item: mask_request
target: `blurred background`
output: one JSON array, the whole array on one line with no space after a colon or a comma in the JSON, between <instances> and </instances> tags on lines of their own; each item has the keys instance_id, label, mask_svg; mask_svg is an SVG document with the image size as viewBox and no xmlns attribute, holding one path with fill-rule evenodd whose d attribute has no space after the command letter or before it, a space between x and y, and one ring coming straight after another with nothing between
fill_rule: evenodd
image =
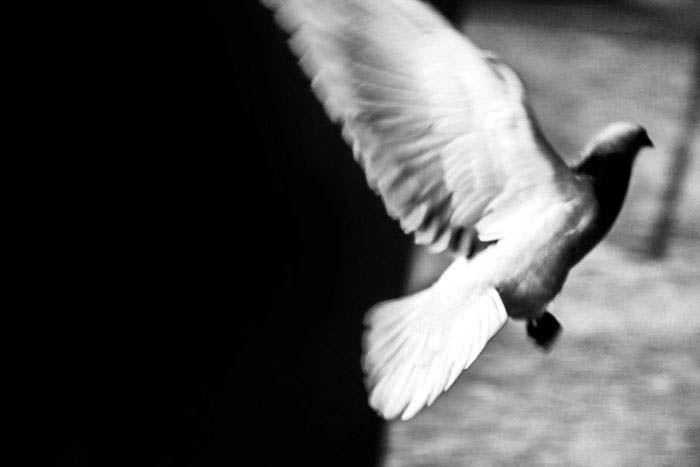
<instances>
[{"instance_id":1,"label":"blurred background","mask_svg":"<svg viewBox=\"0 0 700 467\"><path fill-rule=\"evenodd\" d=\"M158 5L146 16L142 7L124 7L129 19L114 32L119 43L136 37L124 55L100 46L83 60L92 67L94 56L107 56L109 66L71 84L71 100L90 102L79 138L87 150L84 159L61 158L46 170L53 181L42 203L39 260L33 268L45 279L38 291L51 313L31 324L30 346L39 356L31 366L38 418L29 417L42 439L40 452L62 466L190 466L319 464L329 466L654 465L695 466L700 464L700 177L698 129L698 3L692 0L546 1L436 1L432 2L481 47L496 52L524 76L535 112L550 142L568 158L574 158L590 136L612 120L629 120L644 124L656 146L639 157L627 202L610 236L575 269L552 309L565 328L557 347L545 355L528 342L522 323L509 323L446 395L411 421L384 423L368 408L359 363L363 313L371 304L428 285L449 261L414 248L369 189L348 148L315 99L268 12L254 0Z\"/></svg>"},{"instance_id":2,"label":"blurred background","mask_svg":"<svg viewBox=\"0 0 700 467\"><path fill-rule=\"evenodd\" d=\"M413 420L389 425L387 466L566 465L700 465L700 183L700 130L698 123L700 52L700 1L637 1L619 2L524 2L468 1L453 15L455 21L480 47L494 51L520 72L528 87L532 105L549 140L563 155L575 158L589 137L609 121L628 120L644 124L657 147L639 157L625 207L608 238L573 270L562 293L550 309L560 320L565 330L551 354L540 353L527 341L522 323L510 322L447 394ZM419 289L433 281L450 261L418 250L414 254L408 289Z\"/></svg>"}]
</instances>

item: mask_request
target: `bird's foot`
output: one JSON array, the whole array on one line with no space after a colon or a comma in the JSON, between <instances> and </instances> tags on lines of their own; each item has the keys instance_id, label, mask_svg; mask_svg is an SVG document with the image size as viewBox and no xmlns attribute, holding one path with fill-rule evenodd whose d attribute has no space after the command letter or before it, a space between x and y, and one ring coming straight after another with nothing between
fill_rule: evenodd
<instances>
[{"instance_id":1,"label":"bird's foot","mask_svg":"<svg viewBox=\"0 0 700 467\"><path fill-rule=\"evenodd\" d=\"M545 351L549 351L556 341L562 330L562 327L556 318L550 313L545 311L541 317L529 319L526 326L528 336L534 340L535 344Z\"/></svg>"}]
</instances>

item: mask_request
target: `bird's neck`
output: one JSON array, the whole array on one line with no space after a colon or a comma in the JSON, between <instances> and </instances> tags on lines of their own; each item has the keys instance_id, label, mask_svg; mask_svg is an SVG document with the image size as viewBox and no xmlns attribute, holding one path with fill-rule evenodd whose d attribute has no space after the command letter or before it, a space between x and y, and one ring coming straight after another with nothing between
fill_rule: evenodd
<instances>
[{"instance_id":1,"label":"bird's neck","mask_svg":"<svg viewBox=\"0 0 700 467\"><path fill-rule=\"evenodd\" d=\"M576 174L586 177L591 183L598 205L598 214L586 241L585 249L589 250L607 234L619 214L628 190L632 167L632 158L593 156L586 159L578 166L574 170Z\"/></svg>"}]
</instances>

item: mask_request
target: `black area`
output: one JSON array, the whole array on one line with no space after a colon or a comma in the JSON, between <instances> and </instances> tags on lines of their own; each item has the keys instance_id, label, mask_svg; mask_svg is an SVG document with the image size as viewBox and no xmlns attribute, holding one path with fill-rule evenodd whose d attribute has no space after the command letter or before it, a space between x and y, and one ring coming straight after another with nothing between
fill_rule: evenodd
<instances>
[{"instance_id":1,"label":"black area","mask_svg":"<svg viewBox=\"0 0 700 467\"><path fill-rule=\"evenodd\" d=\"M34 430L27 453L49 456L54 462L33 462L37 465L88 466L170 466L281 465L372 466L379 461L383 423L368 407L359 363L363 313L374 303L401 294L410 240L387 215L335 127L328 120L288 50L285 36L257 1L219 2L93 9L60 24L76 44L51 44L61 54L51 72L40 75L58 103L46 117L51 124L34 138L46 146L47 160L31 159L31 182L25 196L32 197L30 247L25 263L30 284L25 306L30 334L23 341L22 351L32 354L30 363L22 363L31 375L32 415L25 417ZM453 12L459 1L446 1L444 11ZM77 51L74 63L68 60L66 50Z\"/></svg>"},{"instance_id":2,"label":"black area","mask_svg":"<svg viewBox=\"0 0 700 467\"><path fill-rule=\"evenodd\" d=\"M367 185L349 150L312 95L270 14L252 1L182 7L169 4L147 18L135 9L130 15L143 18L145 33L124 22L117 38L130 48L117 57L98 47L99 54L113 61L105 78L73 93L91 104L80 130L81 153L69 153L47 173L47 213L42 213L40 273L42 286L34 288L49 316L35 321L31 344L40 347L40 363L32 367L39 387L36 452L49 453L61 465L175 466L284 465L374 466L378 461L383 424L367 406L359 362L363 312L377 301L400 295L409 242Z\"/></svg>"},{"instance_id":3,"label":"black area","mask_svg":"<svg viewBox=\"0 0 700 467\"><path fill-rule=\"evenodd\" d=\"M470 1L464 0L433 0L429 2L454 24L458 23L458 20L465 15Z\"/></svg>"},{"instance_id":4,"label":"black area","mask_svg":"<svg viewBox=\"0 0 700 467\"><path fill-rule=\"evenodd\" d=\"M562 327L556 318L550 313L545 311L543 315L537 319L528 319L526 326L527 335L532 338L537 345L546 351L550 350L556 341L562 331Z\"/></svg>"}]
</instances>

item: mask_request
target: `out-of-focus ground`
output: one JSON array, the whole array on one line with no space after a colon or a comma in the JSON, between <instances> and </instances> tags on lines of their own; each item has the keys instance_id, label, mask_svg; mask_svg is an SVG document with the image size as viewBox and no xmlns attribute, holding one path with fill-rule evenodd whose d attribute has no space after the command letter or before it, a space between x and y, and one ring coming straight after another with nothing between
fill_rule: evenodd
<instances>
[{"instance_id":1,"label":"out-of-focus ground","mask_svg":"<svg viewBox=\"0 0 700 467\"><path fill-rule=\"evenodd\" d=\"M566 157L574 157L592 134L612 120L629 120L644 124L657 147L639 157L626 205L609 237L573 270L563 292L550 309L565 327L557 346L548 355L537 350L527 339L522 322L510 322L491 342L476 363L460 377L451 390L409 422L391 422L387 435L386 466L580 465L585 466L700 466L700 160L700 141L696 141L668 258L655 263L642 255L658 205L669 159L686 105L694 59L691 39L658 19L606 6L531 6L489 2L473 5L465 30L477 44L500 55L520 72L529 87L531 102L548 138ZM447 265L446 257L418 255L409 288L430 282Z\"/></svg>"}]
</instances>

